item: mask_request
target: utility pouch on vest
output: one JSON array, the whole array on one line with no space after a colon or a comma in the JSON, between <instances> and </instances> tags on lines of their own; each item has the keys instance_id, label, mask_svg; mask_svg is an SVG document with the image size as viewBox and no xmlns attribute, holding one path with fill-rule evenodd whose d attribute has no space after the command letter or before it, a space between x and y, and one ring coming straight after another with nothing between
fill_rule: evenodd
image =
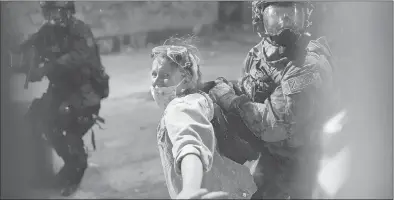
<instances>
[{"instance_id":1,"label":"utility pouch on vest","mask_svg":"<svg viewBox=\"0 0 394 200\"><path fill-rule=\"evenodd\" d=\"M107 98L109 95L109 75L105 72L104 68L102 68L98 70L94 70L92 80L92 85L95 91L99 94L102 99Z\"/></svg>"}]
</instances>

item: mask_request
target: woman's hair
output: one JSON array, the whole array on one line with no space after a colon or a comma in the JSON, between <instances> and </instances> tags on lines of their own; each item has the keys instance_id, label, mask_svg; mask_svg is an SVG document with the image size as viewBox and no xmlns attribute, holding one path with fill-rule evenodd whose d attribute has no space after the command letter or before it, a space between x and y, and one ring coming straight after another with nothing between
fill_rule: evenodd
<instances>
[{"instance_id":1,"label":"woman's hair","mask_svg":"<svg viewBox=\"0 0 394 200\"><path fill-rule=\"evenodd\" d=\"M156 59L160 58L164 59L172 64L173 66L180 67L181 72L186 76L191 76L197 87L201 85L201 77L202 75L200 69L200 53L195 44L198 41L196 36L188 36L179 38L173 37L166 40L161 47L173 47L171 48L181 47L182 49L186 49L186 53L175 53L174 56L169 56L168 50L166 51L158 51L152 53L152 58Z\"/></svg>"}]
</instances>

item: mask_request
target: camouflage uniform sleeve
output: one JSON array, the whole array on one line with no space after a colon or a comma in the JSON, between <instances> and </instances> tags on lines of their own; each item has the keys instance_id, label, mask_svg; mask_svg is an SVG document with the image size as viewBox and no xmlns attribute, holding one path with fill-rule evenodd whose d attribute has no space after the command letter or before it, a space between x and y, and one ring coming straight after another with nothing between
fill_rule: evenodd
<instances>
[{"instance_id":1,"label":"camouflage uniform sleeve","mask_svg":"<svg viewBox=\"0 0 394 200\"><path fill-rule=\"evenodd\" d=\"M256 136L265 141L270 142L276 142L291 138L294 130L300 128L304 124L308 124L308 122L311 118L315 104L312 93L310 89L319 82L319 74L314 72L313 65L305 66L301 68L296 67L293 65L288 65L284 70L284 74L280 85L276 87L274 91L264 103L259 103L253 102L244 95L239 96L232 104L232 108L239 114L246 125Z\"/></svg>"},{"instance_id":2,"label":"camouflage uniform sleeve","mask_svg":"<svg viewBox=\"0 0 394 200\"><path fill-rule=\"evenodd\" d=\"M68 53L62 56L56 60L55 64L67 68L77 68L83 66L95 66L95 63L99 60L97 52L96 46L92 32L89 26L82 22L76 22L71 29L73 39L71 45L71 51Z\"/></svg>"},{"instance_id":3,"label":"camouflage uniform sleeve","mask_svg":"<svg viewBox=\"0 0 394 200\"><path fill-rule=\"evenodd\" d=\"M242 83L243 83L243 79L247 76L247 73L249 73L251 64L252 56L251 57L251 52L249 52L245 59L243 63L243 66L241 70L241 75L239 81L238 79L238 83L235 88L236 88L236 91L237 95L240 95L245 93L245 89ZM237 94L240 93L242 94Z\"/></svg>"}]
</instances>

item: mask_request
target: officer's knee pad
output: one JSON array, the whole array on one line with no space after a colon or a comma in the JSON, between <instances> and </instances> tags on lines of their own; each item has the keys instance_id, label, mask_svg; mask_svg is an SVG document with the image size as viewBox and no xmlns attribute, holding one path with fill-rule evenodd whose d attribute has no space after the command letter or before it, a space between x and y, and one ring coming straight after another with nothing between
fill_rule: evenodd
<instances>
[{"instance_id":1,"label":"officer's knee pad","mask_svg":"<svg viewBox=\"0 0 394 200\"><path fill-rule=\"evenodd\" d=\"M33 99L33 100L30 107L36 105L38 105L41 101L41 99L37 98Z\"/></svg>"},{"instance_id":2,"label":"officer's knee pad","mask_svg":"<svg viewBox=\"0 0 394 200\"><path fill-rule=\"evenodd\" d=\"M88 155L85 153L81 154L76 155L76 160L77 158L76 163L77 167L81 169L86 169L88 167L88 163L87 158L88 160Z\"/></svg>"},{"instance_id":3,"label":"officer's knee pad","mask_svg":"<svg viewBox=\"0 0 394 200\"><path fill-rule=\"evenodd\" d=\"M65 161L63 162L67 162L70 158L70 156L69 149L67 147L67 146L60 144L57 142L53 141L53 139L49 139L52 144L52 145L58 156L62 158Z\"/></svg>"},{"instance_id":4,"label":"officer's knee pad","mask_svg":"<svg viewBox=\"0 0 394 200\"><path fill-rule=\"evenodd\" d=\"M35 113L39 110L40 110L41 99L36 98L36 100L35 98L29 106L28 109L28 115Z\"/></svg>"},{"instance_id":5,"label":"officer's knee pad","mask_svg":"<svg viewBox=\"0 0 394 200\"><path fill-rule=\"evenodd\" d=\"M24 116L24 120L28 123L31 123L36 124L37 120L42 118L44 115L42 114L46 111L42 111L46 108L43 108L41 99L34 99L30 105L29 106L27 111Z\"/></svg>"},{"instance_id":6,"label":"officer's knee pad","mask_svg":"<svg viewBox=\"0 0 394 200\"><path fill-rule=\"evenodd\" d=\"M70 150L71 156L72 156L74 161L76 165L81 168L85 168L87 167L87 163L88 155L85 149L86 148L80 147L71 147Z\"/></svg>"}]
</instances>

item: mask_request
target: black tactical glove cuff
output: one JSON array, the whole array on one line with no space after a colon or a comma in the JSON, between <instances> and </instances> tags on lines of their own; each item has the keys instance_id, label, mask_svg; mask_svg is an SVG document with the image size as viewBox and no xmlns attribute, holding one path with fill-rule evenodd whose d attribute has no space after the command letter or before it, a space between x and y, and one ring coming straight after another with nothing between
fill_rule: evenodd
<instances>
[{"instance_id":1,"label":"black tactical glove cuff","mask_svg":"<svg viewBox=\"0 0 394 200\"><path fill-rule=\"evenodd\" d=\"M220 98L218 102L217 102L223 110L228 111L230 110L232 102L238 97L238 96L232 93L228 93L226 94L221 97Z\"/></svg>"},{"instance_id":2,"label":"black tactical glove cuff","mask_svg":"<svg viewBox=\"0 0 394 200\"><path fill-rule=\"evenodd\" d=\"M251 101L250 100L246 95L240 95L242 96L238 96L233 99L229 107L228 112L239 113L240 106L241 106L246 103Z\"/></svg>"}]
</instances>

